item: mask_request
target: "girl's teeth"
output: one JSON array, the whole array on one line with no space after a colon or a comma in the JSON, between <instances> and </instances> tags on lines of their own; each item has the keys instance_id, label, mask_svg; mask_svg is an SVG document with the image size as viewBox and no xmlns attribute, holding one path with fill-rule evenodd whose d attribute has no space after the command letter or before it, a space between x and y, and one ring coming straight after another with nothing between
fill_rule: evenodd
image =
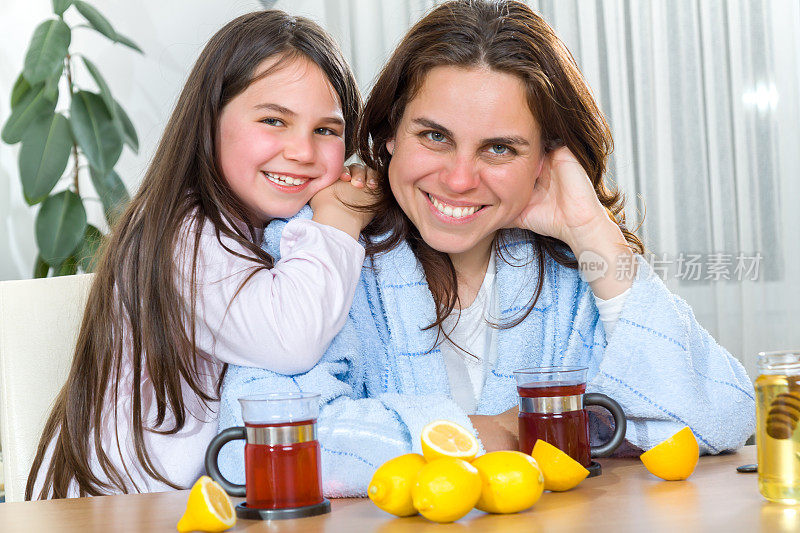
<instances>
[{"instance_id":1,"label":"girl's teeth","mask_svg":"<svg viewBox=\"0 0 800 533\"><path fill-rule=\"evenodd\" d=\"M429 198L438 211L453 218L462 218L473 214L480 208L476 206L460 207L454 207L444 204L437 199L429 195Z\"/></svg>"},{"instance_id":2,"label":"girl's teeth","mask_svg":"<svg viewBox=\"0 0 800 533\"><path fill-rule=\"evenodd\" d=\"M265 172L265 176L271 181L278 184L283 185L295 186L303 184L306 180L292 177L269 173Z\"/></svg>"}]
</instances>

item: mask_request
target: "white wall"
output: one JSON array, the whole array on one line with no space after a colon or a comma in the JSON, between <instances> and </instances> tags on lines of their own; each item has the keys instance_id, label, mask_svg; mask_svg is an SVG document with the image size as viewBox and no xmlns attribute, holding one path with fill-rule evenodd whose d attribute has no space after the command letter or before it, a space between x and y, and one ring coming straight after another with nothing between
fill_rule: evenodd
<instances>
[{"instance_id":1,"label":"white wall","mask_svg":"<svg viewBox=\"0 0 800 533\"><path fill-rule=\"evenodd\" d=\"M115 45L92 30L83 28L73 30L70 51L83 53L98 66L116 98L122 103L136 127L140 142L139 154L135 155L126 146L116 168L131 192L138 186L188 72L206 41L225 23L241 14L262 8L256 0L141 0L134 2L118 0L93 0L93 4L108 18L116 30L134 40L145 52L144 56L120 45ZM30 278L36 254L34 223L37 207L31 208L23 200L17 166L19 147L0 143L0 280ZM28 44L36 26L52 14L50 0L0 0L0 122L5 123L10 113L10 90L22 68ZM93 81L78 59L76 81L84 88L97 91ZM102 211L98 201L88 204L90 222L103 228ZM71 26L81 23L81 16L72 8L64 15ZM61 99L58 109L68 109L68 101ZM83 181L89 189L88 172L84 171Z\"/></svg>"}]
</instances>

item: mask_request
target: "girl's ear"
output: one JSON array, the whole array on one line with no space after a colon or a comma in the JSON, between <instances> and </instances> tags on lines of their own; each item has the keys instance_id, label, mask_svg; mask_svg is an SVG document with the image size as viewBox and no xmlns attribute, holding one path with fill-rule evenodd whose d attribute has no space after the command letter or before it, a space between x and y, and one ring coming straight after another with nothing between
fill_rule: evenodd
<instances>
[{"instance_id":1,"label":"girl's ear","mask_svg":"<svg viewBox=\"0 0 800 533\"><path fill-rule=\"evenodd\" d=\"M394 154L393 153L395 143L394 138L393 138L386 141L386 148L390 155Z\"/></svg>"}]
</instances>

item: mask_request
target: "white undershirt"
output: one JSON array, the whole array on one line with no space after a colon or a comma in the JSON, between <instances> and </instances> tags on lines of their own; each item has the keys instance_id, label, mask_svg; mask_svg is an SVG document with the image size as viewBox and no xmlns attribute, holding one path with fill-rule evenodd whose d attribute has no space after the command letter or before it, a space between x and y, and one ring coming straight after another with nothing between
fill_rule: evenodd
<instances>
[{"instance_id":1,"label":"white undershirt","mask_svg":"<svg viewBox=\"0 0 800 533\"><path fill-rule=\"evenodd\" d=\"M488 373L497 359L497 329L490 326L490 323L497 323L499 319L495 262L495 257L492 253L486 274L474 302L467 308L453 311L442 323L442 327L451 340L445 339L440 346L446 367L452 398L467 414L474 414ZM630 289L606 301L595 296L597 307L606 332L606 337L610 337L615 327Z\"/></svg>"}]
</instances>

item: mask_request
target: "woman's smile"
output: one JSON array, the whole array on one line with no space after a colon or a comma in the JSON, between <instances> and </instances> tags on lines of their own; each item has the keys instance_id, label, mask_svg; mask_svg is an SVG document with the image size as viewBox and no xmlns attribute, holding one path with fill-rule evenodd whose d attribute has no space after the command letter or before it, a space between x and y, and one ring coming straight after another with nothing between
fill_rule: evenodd
<instances>
[{"instance_id":1,"label":"woman's smile","mask_svg":"<svg viewBox=\"0 0 800 533\"><path fill-rule=\"evenodd\" d=\"M455 223L460 224L472 222L481 214L485 205L481 204L462 202L445 199L427 192L421 191L427 199L434 213L439 219L446 223L451 224Z\"/></svg>"}]
</instances>

